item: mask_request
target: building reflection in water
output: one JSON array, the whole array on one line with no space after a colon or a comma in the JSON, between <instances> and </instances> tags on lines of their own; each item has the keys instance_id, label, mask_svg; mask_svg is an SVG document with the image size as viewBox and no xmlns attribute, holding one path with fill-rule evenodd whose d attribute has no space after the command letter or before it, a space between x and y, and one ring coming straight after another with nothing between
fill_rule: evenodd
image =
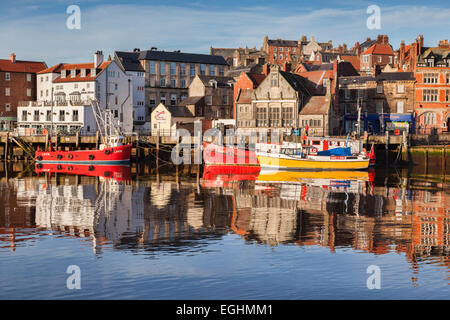
<instances>
[{"instance_id":1,"label":"building reflection in water","mask_svg":"<svg viewBox=\"0 0 450 320\"><path fill-rule=\"evenodd\" d=\"M43 232L57 232L69 236L80 237L91 243L97 255L111 245L114 249L150 252L154 251L205 250L209 240L219 239L231 231L247 241L271 245L294 244L298 246L325 246L332 252L342 247L350 247L357 251L381 254L392 252L404 253L414 270L418 270L418 261L425 259L438 259L441 264L449 268L449 241L450 201L448 192L438 188L416 188L408 186L405 178L397 187L375 184L371 174L358 172L305 173L297 174L257 172L250 174L222 174L218 171L204 176L200 192L195 182L155 181L150 180L122 181L100 177L64 176L51 177L47 176L9 179L3 178L0 183L0 247L13 249L19 244L38 237Z\"/></svg>"}]
</instances>

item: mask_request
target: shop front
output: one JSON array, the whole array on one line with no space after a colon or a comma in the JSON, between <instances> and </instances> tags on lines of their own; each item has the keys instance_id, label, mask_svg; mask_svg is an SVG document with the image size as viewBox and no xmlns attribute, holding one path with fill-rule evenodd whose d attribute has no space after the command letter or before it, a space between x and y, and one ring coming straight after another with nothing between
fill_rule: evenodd
<instances>
[{"instance_id":1,"label":"shop front","mask_svg":"<svg viewBox=\"0 0 450 320\"><path fill-rule=\"evenodd\" d=\"M387 114L383 116L386 130L390 132L392 132L398 129L401 131L405 131L408 133L414 133L415 129L415 119L413 114Z\"/></svg>"},{"instance_id":2,"label":"shop front","mask_svg":"<svg viewBox=\"0 0 450 320\"><path fill-rule=\"evenodd\" d=\"M413 114L386 114L382 115L376 114L361 114L360 120L361 132L366 131L370 134L382 134L385 130L392 131L398 129L401 131L414 132L415 122ZM349 133L357 131L358 125L357 114L353 114L349 115L344 115L344 127L345 133Z\"/></svg>"}]
</instances>

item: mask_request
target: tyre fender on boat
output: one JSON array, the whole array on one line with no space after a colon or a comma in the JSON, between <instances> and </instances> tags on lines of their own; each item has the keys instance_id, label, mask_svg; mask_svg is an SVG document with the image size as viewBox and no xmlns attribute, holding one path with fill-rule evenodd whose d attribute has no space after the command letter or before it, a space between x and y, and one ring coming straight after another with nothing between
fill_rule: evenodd
<instances>
[{"instance_id":1,"label":"tyre fender on boat","mask_svg":"<svg viewBox=\"0 0 450 320\"><path fill-rule=\"evenodd\" d=\"M58 160L61 160L63 156L60 154L58 154L57 157Z\"/></svg>"},{"instance_id":2,"label":"tyre fender on boat","mask_svg":"<svg viewBox=\"0 0 450 320\"><path fill-rule=\"evenodd\" d=\"M107 149L104 151L105 155L108 155L112 152L108 149Z\"/></svg>"},{"instance_id":3,"label":"tyre fender on boat","mask_svg":"<svg viewBox=\"0 0 450 320\"><path fill-rule=\"evenodd\" d=\"M40 161L42 161L43 157L42 159L42 156L37 156L37 160Z\"/></svg>"},{"instance_id":4,"label":"tyre fender on boat","mask_svg":"<svg viewBox=\"0 0 450 320\"><path fill-rule=\"evenodd\" d=\"M73 159L73 154L69 154L68 157L68 159Z\"/></svg>"},{"instance_id":5,"label":"tyre fender on boat","mask_svg":"<svg viewBox=\"0 0 450 320\"><path fill-rule=\"evenodd\" d=\"M88 160L94 160L95 158L96 157L92 154L90 154L88 158L90 159Z\"/></svg>"}]
</instances>

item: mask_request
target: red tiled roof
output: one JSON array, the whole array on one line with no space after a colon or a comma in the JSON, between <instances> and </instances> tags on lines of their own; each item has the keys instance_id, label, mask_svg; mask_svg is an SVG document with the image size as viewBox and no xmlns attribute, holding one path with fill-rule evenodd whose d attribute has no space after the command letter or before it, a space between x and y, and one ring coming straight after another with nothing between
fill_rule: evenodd
<instances>
[{"instance_id":1,"label":"red tiled roof","mask_svg":"<svg viewBox=\"0 0 450 320\"><path fill-rule=\"evenodd\" d=\"M60 63L58 64L53 66L40 71L40 72L36 73L38 74L53 73L57 73L61 71L61 67L65 64Z\"/></svg>"},{"instance_id":2,"label":"red tiled roof","mask_svg":"<svg viewBox=\"0 0 450 320\"><path fill-rule=\"evenodd\" d=\"M356 56L349 56L344 55L340 56L340 58L345 61L350 62L355 69L355 70L359 71L360 69L360 59Z\"/></svg>"},{"instance_id":3,"label":"red tiled roof","mask_svg":"<svg viewBox=\"0 0 450 320\"><path fill-rule=\"evenodd\" d=\"M375 43L368 49L364 52L363 51L362 55L369 54L379 54L390 55L394 55L394 53L390 45L386 44L383 44Z\"/></svg>"},{"instance_id":4,"label":"red tiled roof","mask_svg":"<svg viewBox=\"0 0 450 320\"><path fill-rule=\"evenodd\" d=\"M16 72L33 73L37 73L41 70L47 68L47 65L43 62L26 61L16 60L14 64L8 59L0 59L0 71L9 72Z\"/></svg>"},{"instance_id":5,"label":"red tiled roof","mask_svg":"<svg viewBox=\"0 0 450 320\"><path fill-rule=\"evenodd\" d=\"M91 81L95 80L100 74L112 61L106 61L101 64L97 69L99 69L96 74L96 76L91 76L90 70L94 67L94 63L67 64L61 64L55 68L53 72L60 72L63 70L76 70L76 74L75 77L71 77L70 72L67 73L65 78L58 77L54 82L57 83L70 82ZM86 77L81 77L81 69L86 69Z\"/></svg>"},{"instance_id":6,"label":"red tiled roof","mask_svg":"<svg viewBox=\"0 0 450 320\"><path fill-rule=\"evenodd\" d=\"M312 96L303 108L300 113L300 115L305 115L328 114L328 112L330 105L330 99L326 96Z\"/></svg>"}]
</instances>

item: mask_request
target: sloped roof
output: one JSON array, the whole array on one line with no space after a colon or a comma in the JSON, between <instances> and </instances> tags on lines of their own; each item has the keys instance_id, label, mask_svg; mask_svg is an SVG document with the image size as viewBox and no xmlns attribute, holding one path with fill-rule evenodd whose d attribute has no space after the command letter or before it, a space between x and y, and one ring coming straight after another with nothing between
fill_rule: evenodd
<instances>
[{"instance_id":1,"label":"sloped roof","mask_svg":"<svg viewBox=\"0 0 450 320\"><path fill-rule=\"evenodd\" d=\"M167 61L174 62L195 63L199 63L221 65L228 65L223 56L217 55L198 54L177 52L162 51L152 50L147 50L145 51L140 51L138 59L141 60L150 60Z\"/></svg>"},{"instance_id":2,"label":"sloped roof","mask_svg":"<svg viewBox=\"0 0 450 320\"><path fill-rule=\"evenodd\" d=\"M328 113L330 106L330 98L326 96L311 96L308 101L303 108L300 113L300 115L305 115L328 114Z\"/></svg>"},{"instance_id":3,"label":"sloped roof","mask_svg":"<svg viewBox=\"0 0 450 320\"><path fill-rule=\"evenodd\" d=\"M140 62L139 61L139 52L130 52L116 51L115 54L123 68L126 71L144 72L145 71Z\"/></svg>"},{"instance_id":4,"label":"sloped roof","mask_svg":"<svg viewBox=\"0 0 450 320\"><path fill-rule=\"evenodd\" d=\"M348 62L351 63L355 70L358 71L360 70L360 59L355 55L339 55L339 57L343 60Z\"/></svg>"},{"instance_id":5,"label":"sloped roof","mask_svg":"<svg viewBox=\"0 0 450 320\"><path fill-rule=\"evenodd\" d=\"M254 84L254 88L258 87L261 82L267 77L265 76L267 75L263 74L247 73L247 75L251 80Z\"/></svg>"},{"instance_id":6,"label":"sloped roof","mask_svg":"<svg viewBox=\"0 0 450 320\"><path fill-rule=\"evenodd\" d=\"M360 46L361 47L370 47L375 43L376 43L377 40L376 39L372 40L373 39L367 39L367 40L363 42Z\"/></svg>"},{"instance_id":7,"label":"sloped roof","mask_svg":"<svg viewBox=\"0 0 450 320\"><path fill-rule=\"evenodd\" d=\"M291 86L293 88L297 91L301 91L306 93L310 96L310 93L307 88L307 85L305 79L301 76L293 73L285 72L280 70L279 72L288 82Z\"/></svg>"},{"instance_id":8,"label":"sloped roof","mask_svg":"<svg viewBox=\"0 0 450 320\"><path fill-rule=\"evenodd\" d=\"M36 73L38 74L55 73L59 73L64 65L64 63L60 63L55 65L40 71L40 72Z\"/></svg>"},{"instance_id":9,"label":"sloped roof","mask_svg":"<svg viewBox=\"0 0 450 320\"><path fill-rule=\"evenodd\" d=\"M364 52L363 51L362 55L371 54L392 55L394 55L394 53L391 46L388 44L386 44L374 43L371 47Z\"/></svg>"},{"instance_id":10,"label":"sloped roof","mask_svg":"<svg viewBox=\"0 0 450 320\"><path fill-rule=\"evenodd\" d=\"M292 40L288 40L276 39L270 40L269 38L268 43L271 46L289 47L297 47L298 45L298 41Z\"/></svg>"},{"instance_id":11,"label":"sloped roof","mask_svg":"<svg viewBox=\"0 0 450 320\"><path fill-rule=\"evenodd\" d=\"M190 96L188 97L179 103L179 106L195 105L199 105L200 104L204 105L204 96Z\"/></svg>"},{"instance_id":12,"label":"sloped roof","mask_svg":"<svg viewBox=\"0 0 450 320\"><path fill-rule=\"evenodd\" d=\"M425 63L424 59L429 57L430 55L435 56L436 60L435 59L436 64L443 61L441 60L450 57L450 49L437 47L429 47L431 48L426 48L423 52L418 58L418 62L421 63Z\"/></svg>"},{"instance_id":13,"label":"sloped roof","mask_svg":"<svg viewBox=\"0 0 450 320\"><path fill-rule=\"evenodd\" d=\"M55 79L54 83L74 82L87 81L92 81L96 79L109 65L113 61L104 61L98 68L95 76L91 75L91 69L94 68L94 63L67 64L63 64L63 65L59 67L59 71L65 70L69 71L76 70L75 77L71 77L70 73L67 74L65 78L58 77L60 78ZM86 69L86 74L83 78L81 75L81 69Z\"/></svg>"},{"instance_id":14,"label":"sloped roof","mask_svg":"<svg viewBox=\"0 0 450 320\"><path fill-rule=\"evenodd\" d=\"M374 78L378 81L402 81L400 80L409 81L415 81L415 77L413 72L384 72L379 74Z\"/></svg>"},{"instance_id":15,"label":"sloped roof","mask_svg":"<svg viewBox=\"0 0 450 320\"><path fill-rule=\"evenodd\" d=\"M202 81L205 86L211 86L213 85L209 82L212 80L217 82L217 87L230 87L229 82L233 82L234 84L234 79L233 77L219 76L214 76L198 75L199 79Z\"/></svg>"},{"instance_id":16,"label":"sloped roof","mask_svg":"<svg viewBox=\"0 0 450 320\"><path fill-rule=\"evenodd\" d=\"M333 70L333 65L332 63L318 64L302 63L303 67L308 71L320 71Z\"/></svg>"},{"instance_id":17,"label":"sloped roof","mask_svg":"<svg viewBox=\"0 0 450 320\"><path fill-rule=\"evenodd\" d=\"M184 106L165 106L169 111L171 113L172 117L194 117L194 115L190 112L188 108Z\"/></svg>"},{"instance_id":18,"label":"sloped roof","mask_svg":"<svg viewBox=\"0 0 450 320\"><path fill-rule=\"evenodd\" d=\"M12 60L6 59L0 59L0 71L7 72L14 72L33 73L37 73L42 70L46 68L47 68L47 66L45 62L40 62L28 61L16 60L14 63L10 61Z\"/></svg>"}]
</instances>

